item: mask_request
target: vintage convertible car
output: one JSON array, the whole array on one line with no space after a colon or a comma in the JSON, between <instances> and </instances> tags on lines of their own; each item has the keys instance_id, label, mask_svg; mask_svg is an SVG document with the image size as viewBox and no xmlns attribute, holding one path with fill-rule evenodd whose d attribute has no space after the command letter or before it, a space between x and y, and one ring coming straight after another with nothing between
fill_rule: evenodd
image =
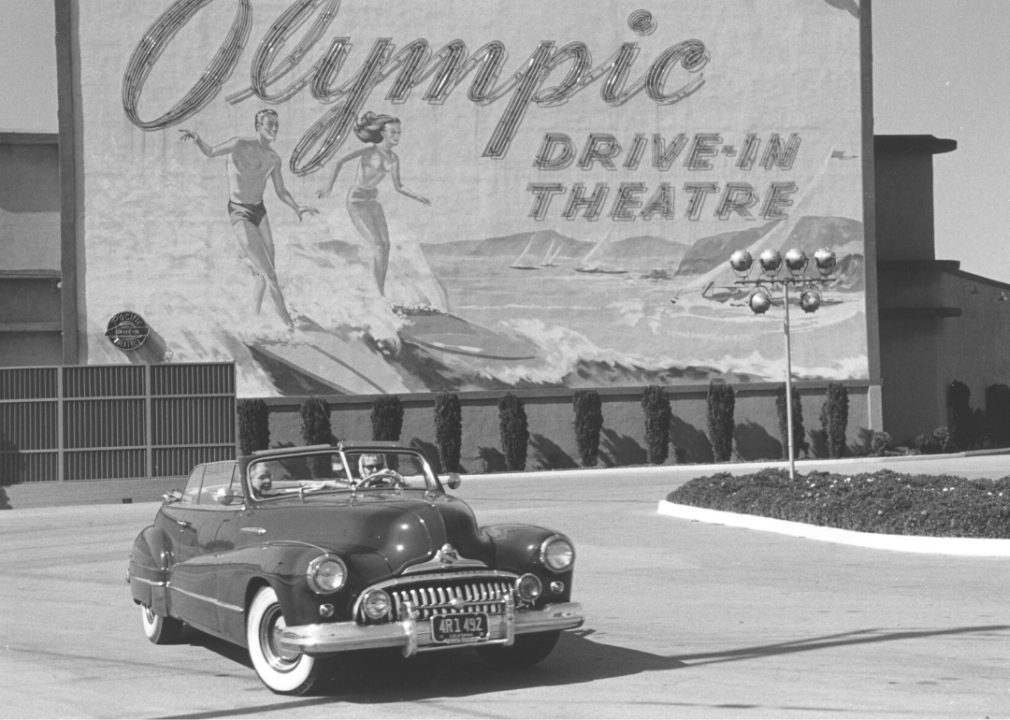
<instances>
[{"instance_id":1,"label":"vintage convertible car","mask_svg":"<svg viewBox=\"0 0 1010 720\"><path fill-rule=\"evenodd\" d=\"M339 652L398 647L405 656L433 650L472 647L494 667L532 666L550 654L561 631L579 627L584 621L580 604L570 601L575 550L567 536L539 527L515 524L479 527L469 505L447 493L422 453L395 443L346 443L265 451L233 461L202 464L195 468L184 490L168 494L152 525L141 531L134 544L127 576L133 599L140 606L144 633L153 644L176 641L184 624L246 647L259 677L273 692L300 695L331 675ZM453 473L446 478L449 489L458 487L460 478Z\"/></svg>"}]
</instances>

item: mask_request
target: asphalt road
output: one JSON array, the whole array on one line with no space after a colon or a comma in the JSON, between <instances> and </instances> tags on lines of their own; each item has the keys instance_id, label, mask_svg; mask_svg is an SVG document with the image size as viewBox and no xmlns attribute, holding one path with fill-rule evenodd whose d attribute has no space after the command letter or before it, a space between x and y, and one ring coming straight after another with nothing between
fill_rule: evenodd
<instances>
[{"instance_id":1,"label":"asphalt road","mask_svg":"<svg viewBox=\"0 0 1010 720\"><path fill-rule=\"evenodd\" d=\"M583 630L565 634L554 653L537 668L513 674L495 674L470 651L428 654L388 668L352 668L326 695L294 699L272 695L259 683L243 651L194 633L178 646L158 647L146 642L124 578L132 538L154 517L155 504L112 505L11 510L0 514L0 717L509 717L1010 717L1010 614L1006 560L913 555L855 548L674 519L656 514L657 501L697 470L658 467L647 471L597 471L544 478L466 479L457 494L470 501L482 523L523 520L568 532L578 548L574 598L582 602L589 620ZM979 476L1005 476L1006 457L895 462L895 469ZM852 463L835 467L858 473L864 467Z\"/></svg>"}]
</instances>

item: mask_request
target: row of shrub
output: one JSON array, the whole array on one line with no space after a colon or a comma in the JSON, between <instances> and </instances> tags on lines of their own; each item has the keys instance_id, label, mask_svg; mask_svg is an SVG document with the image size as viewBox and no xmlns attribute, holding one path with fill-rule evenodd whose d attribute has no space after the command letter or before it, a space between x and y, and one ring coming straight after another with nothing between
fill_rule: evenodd
<instances>
[{"instance_id":1,"label":"row of shrub","mask_svg":"<svg viewBox=\"0 0 1010 720\"><path fill-rule=\"evenodd\" d=\"M594 467L598 463L603 422L602 400L597 390L585 389L573 393L574 430L579 462L583 467ZM524 402L512 393L505 393L498 402L501 449L507 471L525 470L530 437ZM644 414L647 461L651 464L663 464L669 457L672 412L670 399L664 387L650 386L645 389L641 402ZM732 455L734 429L735 394L731 385L714 381L709 387L707 399L708 432L714 458L718 462L730 461ZM434 422L438 455L442 468L453 471L459 468L462 433L462 414L460 400L454 392L435 395ZM830 458L844 454L849 401L846 389L840 383L829 383L820 418ZM244 455L270 446L267 405L261 400L243 400L238 403L240 449ZM370 415L373 440L398 441L402 432L404 409L398 396L386 395L375 398ZM324 399L310 398L301 405L302 438L307 445L336 442L330 423L330 406ZM792 394L792 419L795 453L810 451L806 441L800 394L794 387ZM776 401L784 457L788 456L788 423L786 405L786 390L784 385L778 389Z\"/></svg>"}]
</instances>

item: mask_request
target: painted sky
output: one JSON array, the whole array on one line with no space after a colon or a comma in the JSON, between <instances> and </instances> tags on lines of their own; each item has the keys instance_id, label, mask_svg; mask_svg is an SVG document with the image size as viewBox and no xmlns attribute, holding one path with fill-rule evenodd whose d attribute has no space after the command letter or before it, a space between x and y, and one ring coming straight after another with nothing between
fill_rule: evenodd
<instances>
[{"instance_id":1,"label":"painted sky","mask_svg":"<svg viewBox=\"0 0 1010 720\"><path fill-rule=\"evenodd\" d=\"M1005 169L1010 159L1010 148L1001 141L1010 82L1010 46L1005 41L1005 28L1010 26L1010 4L1004 0L877 0L873 6L875 132L879 134L929 134L958 141L959 150L935 159L935 184L937 257L961 261L963 269L1010 283L1010 243L1005 242L1001 213L1010 208L1010 176ZM57 109L53 7L49 0L0 0L0 66L6 70L0 76L0 130L56 131Z\"/></svg>"}]
</instances>

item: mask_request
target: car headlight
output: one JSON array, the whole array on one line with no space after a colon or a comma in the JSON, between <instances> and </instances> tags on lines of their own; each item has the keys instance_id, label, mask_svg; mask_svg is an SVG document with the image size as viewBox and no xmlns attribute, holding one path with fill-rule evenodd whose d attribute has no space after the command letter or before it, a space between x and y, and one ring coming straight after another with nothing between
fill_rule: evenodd
<instances>
[{"instance_id":1,"label":"car headlight","mask_svg":"<svg viewBox=\"0 0 1010 720\"><path fill-rule=\"evenodd\" d=\"M575 552L573 546L566 538L556 535L546 540L541 547L541 560L548 569L554 572L562 572L568 570L573 564L575 557Z\"/></svg>"},{"instance_id":2,"label":"car headlight","mask_svg":"<svg viewBox=\"0 0 1010 720\"><path fill-rule=\"evenodd\" d=\"M381 590L371 590L362 598L361 608L365 615L373 620L378 620L386 616L389 612L391 605L391 601L389 595L385 592Z\"/></svg>"},{"instance_id":3,"label":"car headlight","mask_svg":"<svg viewBox=\"0 0 1010 720\"><path fill-rule=\"evenodd\" d=\"M310 562L307 571L307 579L312 591L321 594L333 593L343 587L347 577L347 570L342 560L334 555L323 555Z\"/></svg>"},{"instance_id":4,"label":"car headlight","mask_svg":"<svg viewBox=\"0 0 1010 720\"><path fill-rule=\"evenodd\" d=\"M534 575L530 574L526 574L517 579L515 586L516 592L520 599L529 602L535 601L540 595L542 591L542 585L540 580Z\"/></svg>"}]
</instances>

